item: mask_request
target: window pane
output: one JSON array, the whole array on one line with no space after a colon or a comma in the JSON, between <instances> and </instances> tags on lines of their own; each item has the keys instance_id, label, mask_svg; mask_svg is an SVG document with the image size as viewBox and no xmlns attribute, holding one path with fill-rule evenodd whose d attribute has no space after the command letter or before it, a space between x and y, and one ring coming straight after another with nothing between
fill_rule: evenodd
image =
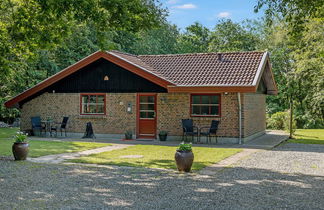
<instances>
[{"instance_id":1,"label":"window pane","mask_svg":"<svg viewBox=\"0 0 324 210\"><path fill-rule=\"evenodd\" d=\"M148 102L150 103L154 103L154 98L156 97L152 96L148 96Z\"/></svg>"},{"instance_id":2,"label":"window pane","mask_svg":"<svg viewBox=\"0 0 324 210\"><path fill-rule=\"evenodd\" d=\"M147 118L149 118L153 119L154 117L154 112L147 112Z\"/></svg>"},{"instance_id":3,"label":"window pane","mask_svg":"<svg viewBox=\"0 0 324 210\"><path fill-rule=\"evenodd\" d=\"M145 118L154 119L154 112L140 112L140 118Z\"/></svg>"},{"instance_id":4,"label":"window pane","mask_svg":"<svg viewBox=\"0 0 324 210\"><path fill-rule=\"evenodd\" d=\"M95 95L90 95L90 103L96 103L96 98L98 97Z\"/></svg>"},{"instance_id":5,"label":"window pane","mask_svg":"<svg viewBox=\"0 0 324 210\"><path fill-rule=\"evenodd\" d=\"M209 115L209 106L201 106L201 115Z\"/></svg>"},{"instance_id":6,"label":"window pane","mask_svg":"<svg viewBox=\"0 0 324 210\"><path fill-rule=\"evenodd\" d=\"M217 95L213 95L215 96L211 96L211 104L219 104L219 96Z\"/></svg>"},{"instance_id":7,"label":"window pane","mask_svg":"<svg viewBox=\"0 0 324 210\"><path fill-rule=\"evenodd\" d=\"M82 113L87 113L87 105L83 105L82 108L83 106L82 110Z\"/></svg>"},{"instance_id":8,"label":"window pane","mask_svg":"<svg viewBox=\"0 0 324 210\"><path fill-rule=\"evenodd\" d=\"M140 96L140 102L142 102L147 103L148 101L148 100L147 96Z\"/></svg>"},{"instance_id":9,"label":"window pane","mask_svg":"<svg viewBox=\"0 0 324 210\"><path fill-rule=\"evenodd\" d=\"M193 95L192 98L192 103L195 104L199 104L200 102L200 96L198 95Z\"/></svg>"},{"instance_id":10,"label":"window pane","mask_svg":"<svg viewBox=\"0 0 324 210\"><path fill-rule=\"evenodd\" d=\"M200 115L200 106L192 106L192 114L196 115Z\"/></svg>"},{"instance_id":11,"label":"window pane","mask_svg":"<svg viewBox=\"0 0 324 210\"><path fill-rule=\"evenodd\" d=\"M154 104L140 104L140 110L154 110Z\"/></svg>"},{"instance_id":12,"label":"window pane","mask_svg":"<svg viewBox=\"0 0 324 210\"><path fill-rule=\"evenodd\" d=\"M212 106L211 109L211 113L209 114L214 115L219 115L219 106Z\"/></svg>"},{"instance_id":13,"label":"window pane","mask_svg":"<svg viewBox=\"0 0 324 210\"><path fill-rule=\"evenodd\" d=\"M210 103L209 98L211 97L207 95L203 95L202 97L201 95L202 100L202 104L209 104Z\"/></svg>"},{"instance_id":14,"label":"window pane","mask_svg":"<svg viewBox=\"0 0 324 210\"><path fill-rule=\"evenodd\" d=\"M140 96L140 103L154 103L154 101L155 97L153 96Z\"/></svg>"},{"instance_id":15,"label":"window pane","mask_svg":"<svg viewBox=\"0 0 324 210\"><path fill-rule=\"evenodd\" d=\"M82 96L82 102L84 103L88 103L88 96Z\"/></svg>"},{"instance_id":16,"label":"window pane","mask_svg":"<svg viewBox=\"0 0 324 210\"><path fill-rule=\"evenodd\" d=\"M104 113L104 105L97 105L97 113Z\"/></svg>"},{"instance_id":17,"label":"window pane","mask_svg":"<svg viewBox=\"0 0 324 210\"><path fill-rule=\"evenodd\" d=\"M89 106L88 112L91 113L96 113L96 105L89 105L88 108Z\"/></svg>"},{"instance_id":18,"label":"window pane","mask_svg":"<svg viewBox=\"0 0 324 210\"><path fill-rule=\"evenodd\" d=\"M147 118L147 112L140 112L140 118Z\"/></svg>"},{"instance_id":19,"label":"window pane","mask_svg":"<svg viewBox=\"0 0 324 210\"><path fill-rule=\"evenodd\" d=\"M98 100L98 103L104 103L104 96L103 95L99 95L97 96Z\"/></svg>"}]
</instances>

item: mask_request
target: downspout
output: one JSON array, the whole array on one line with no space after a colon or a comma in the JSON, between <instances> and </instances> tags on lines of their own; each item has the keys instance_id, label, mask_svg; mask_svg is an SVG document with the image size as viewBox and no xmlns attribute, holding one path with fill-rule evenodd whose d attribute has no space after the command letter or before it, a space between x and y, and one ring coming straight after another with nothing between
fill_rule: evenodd
<instances>
[{"instance_id":1,"label":"downspout","mask_svg":"<svg viewBox=\"0 0 324 210\"><path fill-rule=\"evenodd\" d=\"M242 144L242 137L241 139L242 135L242 112L241 99L241 95L239 91L237 94L238 100L238 104L239 120L239 144Z\"/></svg>"}]
</instances>

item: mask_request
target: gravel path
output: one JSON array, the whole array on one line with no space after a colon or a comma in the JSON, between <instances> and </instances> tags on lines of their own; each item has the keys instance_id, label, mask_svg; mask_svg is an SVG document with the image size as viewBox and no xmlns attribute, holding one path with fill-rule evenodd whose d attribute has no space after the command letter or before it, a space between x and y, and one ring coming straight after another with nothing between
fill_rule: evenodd
<instances>
[{"instance_id":1,"label":"gravel path","mask_svg":"<svg viewBox=\"0 0 324 210\"><path fill-rule=\"evenodd\" d=\"M106 166L102 167L93 167L77 165L45 164L26 162L16 162L5 160L0 160L0 209L110 209L114 208L151 209L324 209L324 145L317 145L287 144L270 151L259 151L240 161L233 167L226 168L211 176L192 173L188 174L180 174L167 171L139 168L117 167Z\"/></svg>"}]
</instances>

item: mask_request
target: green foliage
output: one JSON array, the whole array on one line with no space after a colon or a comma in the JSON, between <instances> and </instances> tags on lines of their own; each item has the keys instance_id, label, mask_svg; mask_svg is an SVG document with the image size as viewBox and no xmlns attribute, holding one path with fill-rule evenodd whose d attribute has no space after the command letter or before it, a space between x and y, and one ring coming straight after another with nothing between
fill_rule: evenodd
<instances>
[{"instance_id":1,"label":"green foliage","mask_svg":"<svg viewBox=\"0 0 324 210\"><path fill-rule=\"evenodd\" d=\"M305 24L309 22L310 18L324 18L324 0L315 0L311 1L305 0L258 0L258 2L254 9L257 13L261 8L265 8L265 16L269 24L273 23L274 19L278 18L282 18L286 21L292 25L292 33L296 34L305 29Z\"/></svg>"},{"instance_id":2,"label":"green foliage","mask_svg":"<svg viewBox=\"0 0 324 210\"><path fill-rule=\"evenodd\" d=\"M178 148L177 151L192 151L192 145L190 142L189 144L181 143Z\"/></svg>"},{"instance_id":3,"label":"green foliage","mask_svg":"<svg viewBox=\"0 0 324 210\"><path fill-rule=\"evenodd\" d=\"M27 135L22 132L17 132L15 136L13 138L14 142L17 143L22 143L26 142L27 136Z\"/></svg>"},{"instance_id":4,"label":"green foliage","mask_svg":"<svg viewBox=\"0 0 324 210\"><path fill-rule=\"evenodd\" d=\"M66 0L58 1L24 0L0 1L0 121L11 122L20 115L18 109L6 109L2 104L14 96L90 54L98 50L110 50L114 49L135 54L162 54L237 51L268 50L270 54L272 68L279 92L277 96L267 96L267 113L271 116L275 113L287 110L292 100L295 108L294 114L298 128L324 128L324 44L323 1L285 0L274 1L270 0L259 0L256 10L266 8L266 18L273 20L271 25L267 25L265 21L245 21L241 23L235 23L230 20L220 20L211 31L201 24L196 22L189 26L182 32L175 26L165 21L166 11L154 0L136 0L132 1L124 0L113 1L103 0L76 1Z\"/></svg>"},{"instance_id":5,"label":"green foliage","mask_svg":"<svg viewBox=\"0 0 324 210\"><path fill-rule=\"evenodd\" d=\"M159 133L159 135L167 135L168 133L168 131L161 130Z\"/></svg>"},{"instance_id":6,"label":"green foliage","mask_svg":"<svg viewBox=\"0 0 324 210\"><path fill-rule=\"evenodd\" d=\"M252 51L257 49L257 45L260 41L259 37L251 32L241 24L237 23L233 23L230 19L223 19L216 24L215 29L211 34L211 42L209 46L209 51L218 52L241 51Z\"/></svg>"},{"instance_id":7,"label":"green foliage","mask_svg":"<svg viewBox=\"0 0 324 210\"><path fill-rule=\"evenodd\" d=\"M289 130L290 114L290 112L288 111L284 112L277 112L273 114L268 118L267 119L267 128L277 130ZM297 121L293 120L293 129L296 129L296 122Z\"/></svg>"},{"instance_id":8,"label":"green foliage","mask_svg":"<svg viewBox=\"0 0 324 210\"><path fill-rule=\"evenodd\" d=\"M132 135L132 131L131 130L127 130L125 133L125 135Z\"/></svg>"},{"instance_id":9,"label":"green foliage","mask_svg":"<svg viewBox=\"0 0 324 210\"><path fill-rule=\"evenodd\" d=\"M187 27L186 28L185 32L179 37L178 41L178 45L179 53L196 53L207 52L208 50L209 45L210 41L210 33L209 29L205 27L201 24L197 22L194 23L194 24Z\"/></svg>"},{"instance_id":10,"label":"green foliage","mask_svg":"<svg viewBox=\"0 0 324 210\"><path fill-rule=\"evenodd\" d=\"M51 0L46 1L38 0L19 0L9 1L0 1L0 103L0 120L10 121L19 116L18 110L9 110L4 107L2 102L29 88L60 70L88 55L99 49L108 50L118 48L118 44L112 41L115 35L117 30L126 30L133 33L157 27L165 20L166 11L154 0L135 0L131 1L125 0L112 1L108 0L93 0L81 1L63 0L59 1Z\"/></svg>"}]
</instances>

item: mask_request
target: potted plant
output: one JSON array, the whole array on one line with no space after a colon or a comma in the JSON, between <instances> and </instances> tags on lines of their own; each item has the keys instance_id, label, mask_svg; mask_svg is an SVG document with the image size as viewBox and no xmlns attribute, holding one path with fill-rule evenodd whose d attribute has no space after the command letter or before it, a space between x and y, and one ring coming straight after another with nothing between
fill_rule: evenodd
<instances>
[{"instance_id":1,"label":"potted plant","mask_svg":"<svg viewBox=\"0 0 324 210\"><path fill-rule=\"evenodd\" d=\"M193 152L192 151L192 145L190 144L181 143L176 151L175 155L175 159L178 170L181 172L185 171L186 172L190 172L192 164L193 164L194 156Z\"/></svg>"},{"instance_id":2,"label":"potted plant","mask_svg":"<svg viewBox=\"0 0 324 210\"><path fill-rule=\"evenodd\" d=\"M125 139L127 140L131 140L132 138L132 131L129 130L125 132Z\"/></svg>"},{"instance_id":3,"label":"potted plant","mask_svg":"<svg viewBox=\"0 0 324 210\"><path fill-rule=\"evenodd\" d=\"M160 141L166 141L168 133L167 131L163 131L163 130L159 132L159 137Z\"/></svg>"},{"instance_id":4,"label":"potted plant","mask_svg":"<svg viewBox=\"0 0 324 210\"><path fill-rule=\"evenodd\" d=\"M15 160L26 160L29 150L29 145L27 141L26 142L27 135L22 132L17 132L17 133L14 137L14 143L12 147L12 150Z\"/></svg>"}]
</instances>

